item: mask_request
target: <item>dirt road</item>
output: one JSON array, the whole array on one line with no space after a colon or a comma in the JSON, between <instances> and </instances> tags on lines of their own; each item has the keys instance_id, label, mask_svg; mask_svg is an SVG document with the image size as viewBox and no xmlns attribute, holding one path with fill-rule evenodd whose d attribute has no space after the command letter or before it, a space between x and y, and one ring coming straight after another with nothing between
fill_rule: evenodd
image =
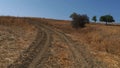
<instances>
[{"instance_id":1,"label":"dirt road","mask_svg":"<svg viewBox=\"0 0 120 68\"><path fill-rule=\"evenodd\" d=\"M89 49L89 47L88 47L83 44L78 44L74 42L71 38L67 36L63 33L62 32L51 27L50 26L43 23L37 22L30 22L35 25L36 25L36 26L39 30L38 34L35 41L34 41L26 51L22 53L20 57L12 64L7 67L10 68L107 68L106 64L102 62L97 60L91 53ZM56 41L59 42L59 45L56 45L56 43L52 41ZM62 45L63 44L65 45Z\"/></svg>"}]
</instances>

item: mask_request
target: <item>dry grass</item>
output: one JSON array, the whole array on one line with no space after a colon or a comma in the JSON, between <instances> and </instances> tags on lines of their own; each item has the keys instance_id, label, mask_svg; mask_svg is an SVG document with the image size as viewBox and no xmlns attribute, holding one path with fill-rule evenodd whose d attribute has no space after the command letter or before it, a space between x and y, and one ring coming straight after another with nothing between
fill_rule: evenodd
<instances>
[{"instance_id":1,"label":"dry grass","mask_svg":"<svg viewBox=\"0 0 120 68\"><path fill-rule=\"evenodd\" d=\"M37 31L37 30L34 26L30 24L25 20L21 18L9 17L0 17L0 68L7 68L7 66L15 61L24 50L28 48L31 43L35 38Z\"/></svg>"},{"instance_id":2,"label":"dry grass","mask_svg":"<svg viewBox=\"0 0 120 68\"><path fill-rule=\"evenodd\" d=\"M42 59L42 63L41 66L42 64L41 68L43 65L43 68L74 68L72 67L74 64L73 60L74 61L71 57L72 57L72 55L67 44L62 40L60 39L58 35L54 34L53 33L52 38L53 36L50 48L47 49L48 51L47 50L48 54L44 56L47 57Z\"/></svg>"},{"instance_id":3,"label":"dry grass","mask_svg":"<svg viewBox=\"0 0 120 68\"><path fill-rule=\"evenodd\" d=\"M44 21L48 22L47 24L53 27L63 31L65 34L66 32L66 35L70 36L74 41L79 43L83 43L89 46L91 50L91 52L95 57L104 62L108 64L109 67L113 67L118 68L120 67L120 26L118 25L109 25L107 26L103 24L87 24L85 28L76 30L77 29L73 29L70 24L70 21L61 21L46 19L48 20L42 19L44 20L36 20L39 21Z\"/></svg>"},{"instance_id":4,"label":"dry grass","mask_svg":"<svg viewBox=\"0 0 120 68\"><path fill-rule=\"evenodd\" d=\"M75 42L79 43L83 43L89 46L92 54L99 60L104 62L109 65L110 68L119 68L120 66L120 26L107 26L100 24L87 24L85 28L76 30L71 27L70 22L71 21L54 20L50 19L46 19L32 18L32 20L34 20L38 21L42 23L45 23L53 27L62 31L67 35L71 37ZM26 20L22 18L6 17L0 17L0 52L0 68L6 68L6 66L12 63L20 54L24 50L28 47L35 38L37 31L37 29L32 25L28 23L27 22ZM56 54L57 58L61 58L60 64L64 63L62 60L62 59L68 57L68 52L63 50L62 51L60 50L61 51L60 53ZM54 43L56 46L56 48L59 48L59 44ZM64 62L68 64L71 64L67 61L68 62ZM62 47L61 44L60 47ZM57 51L55 51L56 53L57 53ZM54 50L56 50L55 48ZM63 55L64 54L66 55Z\"/></svg>"}]
</instances>

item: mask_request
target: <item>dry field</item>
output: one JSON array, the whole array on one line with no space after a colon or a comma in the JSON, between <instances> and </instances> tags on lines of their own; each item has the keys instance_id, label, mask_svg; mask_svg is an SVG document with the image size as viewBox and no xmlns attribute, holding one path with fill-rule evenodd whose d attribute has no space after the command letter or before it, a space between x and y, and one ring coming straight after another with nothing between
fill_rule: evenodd
<instances>
[{"instance_id":1,"label":"dry field","mask_svg":"<svg viewBox=\"0 0 120 68\"><path fill-rule=\"evenodd\" d=\"M102 24L87 24L85 28L81 29L73 29L71 26L70 21L61 20L57 20L40 18L25 18L5 17L0 17L0 68L48 68L120 68L120 26L115 26L111 25L107 26Z\"/></svg>"},{"instance_id":2,"label":"dry field","mask_svg":"<svg viewBox=\"0 0 120 68\"><path fill-rule=\"evenodd\" d=\"M111 68L120 68L120 25L109 25L107 26L103 24L87 24L85 28L81 29L77 29L77 30L72 28L70 25L70 21L65 21L49 20L48 18L47 22L48 22L47 24L53 27L62 31L68 36L72 38L76 43L82 43L86 45L90 48L92 54L99 60L104 62Z\"/></svg>"},{"instance_id":3,"label":"dry field","mask_svg":"<svg viewBox=\"0 0 120 68\"><path fill-rule=\"evenodd\" d=\"M7 66L14 62L20 55L24 50L28 48L31 43L35 38L37 31L37 29L31 24L27 23L27 21L23 19L11 17L0 17L0 68L7 68Z\"/></svg>"}]
</instances>

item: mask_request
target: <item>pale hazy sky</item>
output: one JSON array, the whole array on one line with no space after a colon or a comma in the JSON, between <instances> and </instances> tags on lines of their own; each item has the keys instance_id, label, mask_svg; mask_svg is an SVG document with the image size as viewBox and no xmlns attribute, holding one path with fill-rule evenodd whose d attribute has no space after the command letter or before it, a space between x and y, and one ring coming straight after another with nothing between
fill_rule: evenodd
<instances>
[{"instance_id":1,"label":"pale hazy sky","mask_svg":"<svg viewBox=\"0 0 120 68\"><path fill-rule=\"evenodd\" d=\"M62 19L70 19L69 17L71 13L76 12L80 14L87 14L90 18L95 15L98 17L102 16L100 15L110 14L114 17L117 22L120 22L120 0L0 0L0 15L4 15L17 16L24 16L41 17L49 18Z\"/></svg>"}]
</instances>

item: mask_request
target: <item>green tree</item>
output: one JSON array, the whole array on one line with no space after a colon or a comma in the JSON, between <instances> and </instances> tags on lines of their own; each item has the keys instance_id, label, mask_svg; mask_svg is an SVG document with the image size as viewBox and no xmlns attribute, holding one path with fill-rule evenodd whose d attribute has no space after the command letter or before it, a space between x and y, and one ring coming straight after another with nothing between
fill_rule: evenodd
<instances>
[{"instance_id":1,"label":"green tree","mask_svg":"<svg viewBox=\"0 0 120 68\"><path fill-rule=\"evenodd\" d=\"M106 22L106 24L107 26L107 23L114 22L116 21L114 20L113 16L109 15L105 15L100 17L100 21Z\"/></svg>"},{"instance_id":2,"label":"green tree","mask_svg":"<svg viewBox=\"0 0 120 68\"><path fill-rule=\"evenodd\" d=\"M72 13L70 16L71 19L72 17L72 22L71 23L73 27L77 29L77 28L81 27L85 27L85 24L88 23L89 23L89 17L85 14L81 15L76 13Z\"/></svg>"},{"instance_id":3,"label":"green tree","mask_svg":"<svg viewBox=\"0 0 120 68\"><path fill-rule=\"evenodd\" d=\"M94 15L92 19L95 23L97 20L96 15L95 17Z\"/></svg>"}]
</instances>

